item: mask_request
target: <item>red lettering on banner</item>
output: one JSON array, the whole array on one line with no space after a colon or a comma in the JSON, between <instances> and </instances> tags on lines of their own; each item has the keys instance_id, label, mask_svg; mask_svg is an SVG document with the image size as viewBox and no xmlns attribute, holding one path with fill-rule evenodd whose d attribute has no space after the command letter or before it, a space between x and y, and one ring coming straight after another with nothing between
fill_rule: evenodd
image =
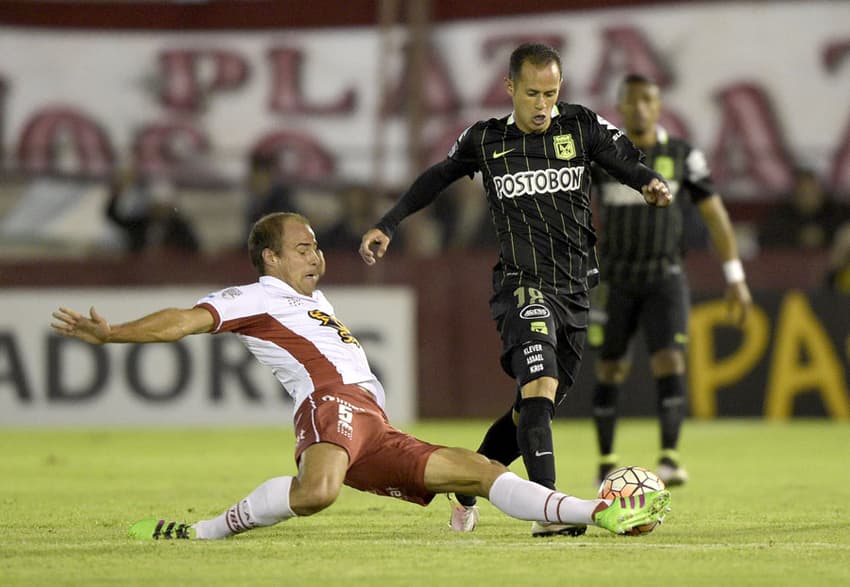
<instances>
[{"instance_id":1,"label":"red lettering on banner","mask_svg":"<svg viewBox=\"0 0 850 587\"><path fill-rule=\"evenodd\" d=\"M335 161L333 155L311 137L290 131L276 131L266 135L259 140L250 152L276 155L281 175L296 180L308 181L327 180L335 170Z\"/></svg>"},{"instance_id":2,"label":"red lettering on banner","mask_svg":"<svg viewBox=\"0 0 850 587\"><path fill-rule=\"evenodd\" d=\"M758 86L746 82L725 88L716 94L716 98L722 108L720 130L711 157L714 178L718 183L733 187L728 191L736 191L736 183L755 183L754 195L764 196L784 191L790 188L792 162L781 136L779 126L765 92Z\"/></svg>"},{"instance_id":3,"label":"red lettering on banner","mask_svg":"<svg viewBox=\"0 0 850 587\"><path fill-rule=\"evenodd\" d=\"M657 53L643 31L634 27L613 27L602 30L603 44L603 51L598 68L590 83L588 89L591 94L601 94L608 90L611 83L618 84L624 75L632 73L641 74L650 78L661 88L667 87L671 82L671 76L668 71L668 67Z\"/></svg>"},{"instance_id":4,"label":"red lettering on banner","mask_svg":"<svg viewBox=\"0 0 850 587\"><path fill-rule=\"evenodd\" d=\"M840 143L836 148L829 180L831 188L836 191L850 193L850 116L848 120ZM836 72L845 58L850 58L850 39L845 39L828 44L824 52L823 59L824 64L829 72Z\"/></svg>"},{"instance_id":5,"label":"red lettering on banner","mask_svg":"<svg viewBox=\"0 0 850 587\"><path fill-rule=\"evenodd\" d=\"M351 113L356 105L356 91L350 87L334 102L323 105L309 104L303 94L302 79L303 62L305 58L303 50L288 48L278 48L269 51L269 59L271 63L272 77L272 85L269 103L269 108L273 111L281 113L304 114L340 114Z\"/></svg>"},{"instance_id":6,"label":"red lettering on banner","mask_svg":"<svg viewBox=\"0 0 850 587\"><path fill-rule=\"evenodd\" d=\"M424 65L421 74L422 102L424 106L424 111L429 114L443 114L456 112L461 106L461 102L444 62L433 48L429 47L426 52ZM388 90L386 100L381 109L384 114L401 115L404 111L410 89L412 76L417 74L410 65L412 52L409 45L404 49L405 65L402 69L402 75L393 89Z\"/></svg>"},{"instance_id":7,"label":"red lettering on banner","mask_svg":"<svg viewBox=\"0 0 850 587\"><path fill-rule=\"evenodd\" d=\"M207 152L210 146L208 138L204 133L185 122L171 122L151 125L142 129L137 135L133 147L136 166L142 171L156 173L173 171L183 163L200 155Z\"/></svg>"},{"instance_id":8,"label":"red lettering on banner","mask_svg":"<svg viewBox=\"0 0 850 587\"><path fill-rule=\"evenodd\" d=\"M566 44L566 40L559 36L551 35L507 35L484 39L482 47L482 53L489 63L498 64L492 81L486 88L479 105L484 108L512 108L512 100L505 87L505 78L509 76L508 66L510 54L518 45L527 42L538 42L546 44L558 50L562 57ZM562 85L562 100L566 92ZM565 84L568 76L564 74Z\"/></svg>"},{"instance_id":9,"label":"red lettering on banner","mask_svg":"<svg viewBox=\"0 0 850 587\"><path fill-rule=\"evenodd\" d=\"M94 175L104 174L114 163L113 151L109 138L96 122L83 113L70 107L54 106L37 111L24 125L18 143L18 163L26 171Z\"/></svg>"},{"instance_id":10,"label":"red lettering on banner","mask_svg":"<svg viewBox=\"0 0 850 587\"><path fill-rule=\"evenodd\" d=\"M249 71L247 62L240 56L232 52L217 50L183 50L164 50L159 56L161 79L160 101L165 106L183 111L199 111L206 105L211 95L215 92L235 89L239 87L247 80Z\"/></svg>"}]
</instances>

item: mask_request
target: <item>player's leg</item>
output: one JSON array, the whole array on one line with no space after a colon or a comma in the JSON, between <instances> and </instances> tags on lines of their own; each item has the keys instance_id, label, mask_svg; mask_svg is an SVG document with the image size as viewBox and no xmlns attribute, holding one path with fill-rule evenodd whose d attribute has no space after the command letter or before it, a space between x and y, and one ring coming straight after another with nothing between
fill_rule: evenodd
<instances>
[{"instance_id":1,"label":"player's leg","mask_svg":"<svg viewBox=\"0 0 850 587\"><path fill-rule=\"evenodd\" d=\"M348 454L341 448L331 444L319 443L311 446L303 452L297 477L283 476L270 479L261 484L245 497L214 518L199 521L191 525L152 519L139 521L130 528L130 536L143 539L195 538L200 539L221 539L259 527L270 526L297 515L306 516L322 510L335 500L342 485L348 461Z\"/></svg>"},{"instance_id":2,"label":"player's leg","mask_svg":"<svg viewBox=\"0 0 850 587\"><path fill-rule=\"evenodd\" d=\"M630 371L631 365L630 361L626 359L616 360L606 360L598 358L594 367L596 378L592 399L592 417L596 433L599 456L599 464L596 479L599 484L618 464L618 457L614 449L616 427L618 416L618 402L620 387L625 381Z\"/></svg>"},{"instance_id":3,"label":"player's leg","mask_svg":"<svg viewBox=\"0 0 850 587\"><path fill-rule=\"evenodd\" d=\"M605 318L601 322L598 336L593 337L593 343L598 349L595 367L596 383L592 398L592 413L600 456L597 477L599 482L612 470L617 466L617 456L614 449L615 434L618 415L618 400L620 389L630 372L629 343L637 328L640 299L635 293L615 284L608 284L603 308L595 307L592 313Z\"/></svg>"},{"instance_id":4,"label":"player's leg","mask_svg":"<svg viewBox=\"0 0 850 587\"><path fill-rule=\"evenodd\" d=\"M501 289L491 300L491 311L501 335L503 346L501 364L506 373L517 380L516 400L511 409L489 427L478 453L507 465L522 455L531 479L540 482L547 478L554 488L554 458L552 449L530 450L529 430L545 428L541 440L545 445L547 433L551 447L551 432L549 426L554 409L553 403L557 381L551 381L543 391L533 388L522 389L531 379L542 375L542 343L546 343L551 378L557 377L557 368L554 362L555 326L554 319L543 294L531 287ZM474 497L458 493L459 506L454 507L450 524L454 529L471 528L475 525L468 522L478 513L471 511L475 504ZM516 364L524 371L523 377L515 374ZM529 458L538 460L529 471ZM535 398L523 404L526 396ZM526 372L530 369L535 371L530 375ZM536 451L540 457L533 457ZM527 409L522 413L524 404Z\"/></svg>"},{"instance_id":5,"label":"player's leg","mask_svg":"<svg viewBox=\"0 0 850 587\"><path fill-rule=\"evenodd\" d=\"M348 464L348 454L342 447L327 443L317 443L308 447L301 455L297 477L288 476L276 477L265 482L252 491L249 495L232 506L216 518L197 522L194 526L198 539L214 539L225 538L258 527L270 526L295 516L309 516L324 509L334 502L340 491Z\"/></svg>"},{"instance_id":6,"label":"player's leg","mask_svg":"<svg viewBox=\"0 0 850 587\"><path fill-rule=\"evenodd\" d=\"M556 476L553 437L552 438L551 422L554 416L555 398L558 387L558 379L554 376L557 372L557 365L554 348L545 344L533 343L515 352L516 363L521 363L529 347L541 347L545 349L541 354L550 356L548 361L555 364L555 373L535 378L522 384L521 389L522 398L518 406L519 416L517 424L517 441L529 479L550 489L554 489Z\"/></svg>"},{"instance_id":7,"label":"player's leg","mask_svg":"<svg viewBox=\"0 0 850 587\"><path fill-rule=\"evenodd\" d=\"M687 318L689 303L689 294L685 277L680 274L673 274L661 281L652 296L648 297L642 319L642 325L650 354L650 369L656 385L657 395L657 411L659 420L661 453L659 458L658 475L669 485L680 485L688 481L688 474L681 465L678 450L681 428L687 413L686 359L685 352L687 341Z\"/></svg>"},{"instance_id":8,"label":"player's leg","mask_svg":"<svg viewBox=\"0 0 850 587\"><path fill-rule=\"evenodd\" d=\"M489 427L481 443L476 452L488 458L508 466L520 456L520 452L516 438L516 430L518 415L513 406ZM467 507L475 505L476 497L462 494L456 494L458 502Z\"/></svg>"},{"instance_id":9,"label":"player's leg","mask_svg":"<svg viewBox=\"0 0 850 587\"><path fill-rule=\"evenodd\" d=\"M643 503L617 500L587 499L577 498L523 479L508 470L502 465L463 448L441 448L429 455L424 474L424 485L431 492L459 492L486 497L495 506L506 514L518 519L563 525L596 525L617 533L623 533L634 526L663 519L669 508L669 492L659 492L647 495Z\"/></svg>"},{"instance_id":10,"label":"player's leg","mask_svg":"<svg viewBox=\"0 0 850 587\"><path fill-rule=\"evenodd\" d=\"M355 386L343 386L314 395L301 403L295 415L296 429L296 460L300 468L297 476L282 476L267 480L242 499L216 517L185 526L190 529L179 536L163 535L159 527L162 520L144 520L130 527L130 536L144 539L177 538L222 539L257 527L270 526L297 515L311 515L329 506L337 497L345 478L350 459L356 458L364 442L368 442L373 420L383 421L383 415L365 391ZM311 422L310 426L298 428L298 421ZM346 428L339 425L344 411ZM360 410L357 402L362 402L366 407ZM370 411L373 405L377 414ZM361 433L355 436L354 429Z\"/></svg>"}]
</instances>

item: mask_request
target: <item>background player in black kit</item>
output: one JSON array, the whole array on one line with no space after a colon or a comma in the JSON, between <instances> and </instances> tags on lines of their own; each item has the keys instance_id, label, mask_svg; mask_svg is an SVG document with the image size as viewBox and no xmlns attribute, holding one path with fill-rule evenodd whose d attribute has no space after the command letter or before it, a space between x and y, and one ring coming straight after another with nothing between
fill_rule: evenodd
<instances>
[{"instance_id":1,"label":"background player in black kit","mask_svg":"<svg viewBox=\"0 0 850 587\"><path fill-rule=\"evenodd\" d=\"M431 203L453 181L480 171L501 254L493 272L494 295L489 303L503 342L502 368L517 381L518 391L513 407L491 426L477 452L508 465L521 454L530 480L554 488L555 472L551 426L555 405L564 399L577 374L584 345L589 306L588 291L599 281L590 211L590 163L596 162L619 180L641 192L648 203L663 206L669 204L669 191L662 176L641 164L642 155L619 130L587 108L557 101L562 80L561 60L556 50L541 44L523 44L512 53L506 87L513 100L513 113L503 118L478 122L464 131L446 159L425 170L389 212L362 238L360 254L368 265L384 255L397 226L406 217ZM453 507L451 527L462 532L474 529L478 514L473 497L457 496L462 505ZM581 534L585 527L533 524L533 535Z\"/></svg>"},{"instance_id":2,"label":"background player in black kit","mask_svg":"<svg viewBox=\"0 0 850 587\"><path fill-rule=\"evenodd\" d=\"M644 206L640 195L611 178L605 171L594 167L594 185L600 194L602 223L600 249L603 283L594 293L590 345L600 346L596 369L597 382L593 400L593 414L601 457L598 473L600 480L618 464L613 450L619 388L630 372L629 344L638 327L642 328L650 355L650 370L656 382L661 451L657 473L669 486L683 484L689 479L677 453L680 429L686 413L685 352L690 299L683 264L683 208L688 197L696 205L707 226L714 247L722 261L728 287L726 293L731 318L740 324L745 320L751 301L731 224L721 198L715 191L704 155L685 141L670 136L657 123L661 109L660 91L656 84L641 75L628 75L622 83L618 95L618 108L629 139L646 154L648 164L665 177L673 194L672 204L663 210Z\"/></svg>"}]
</instances>

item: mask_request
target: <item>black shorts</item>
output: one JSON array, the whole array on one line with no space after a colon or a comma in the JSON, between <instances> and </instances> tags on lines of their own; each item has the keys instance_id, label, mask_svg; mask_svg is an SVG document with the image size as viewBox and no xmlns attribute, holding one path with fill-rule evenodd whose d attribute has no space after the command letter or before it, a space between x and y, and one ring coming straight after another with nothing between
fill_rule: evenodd
<instances>
[{"instance_id":1,"label":"black shorts","mask_svg":"<svg viewBox=\"0 0 850 587\"><path fill-rule=\"evenodd\" d=\"M594 322L600 320L601 341L591 335L591 343L599 349L599 357L603 360L620 360L627 355L631 341L638 327L642 329L648 351L652 354L663 349L684 348L687 342L690 296L686 276L681 272L673 272L656 281L638 284L603 283L599 289L599 307L594 303ZM596 322L591 328L593 333L597 327Z\"/></svg>"},{"instance_id":2,"label":"black shorts","mask_svg":"<svg viewBox=\"0 0 850 587\"><path fill-rule=\"evenodd\" d=\"M512 286L501 289L490 300L491 312L501 336L503 346L501 360L502 369L521 386L541 376L555 376L559 382L556 398L556 405L562 402L577 376L582 356L588 323L589 299L586 292L558 296L542 292L533 288Z\"/></svg>"}]
</instances>

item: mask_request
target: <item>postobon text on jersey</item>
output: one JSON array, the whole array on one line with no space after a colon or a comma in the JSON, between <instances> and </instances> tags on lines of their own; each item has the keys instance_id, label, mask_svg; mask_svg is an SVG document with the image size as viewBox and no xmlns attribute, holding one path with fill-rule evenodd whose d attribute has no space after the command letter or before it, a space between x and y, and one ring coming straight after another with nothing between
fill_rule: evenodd
<instances>
[{"instance_id":1,"label":"postobon text on jersey","mask_svg":"<svg viewBox=\"0 0 850 587\"><path fill-rule=\"evenodd\" d=\"M556 169L552 168L532 171L525 171L493 177L499 199L566 191L575 191L581 188L584 167L563 167Z\"/></svg>"}]
</instances>

